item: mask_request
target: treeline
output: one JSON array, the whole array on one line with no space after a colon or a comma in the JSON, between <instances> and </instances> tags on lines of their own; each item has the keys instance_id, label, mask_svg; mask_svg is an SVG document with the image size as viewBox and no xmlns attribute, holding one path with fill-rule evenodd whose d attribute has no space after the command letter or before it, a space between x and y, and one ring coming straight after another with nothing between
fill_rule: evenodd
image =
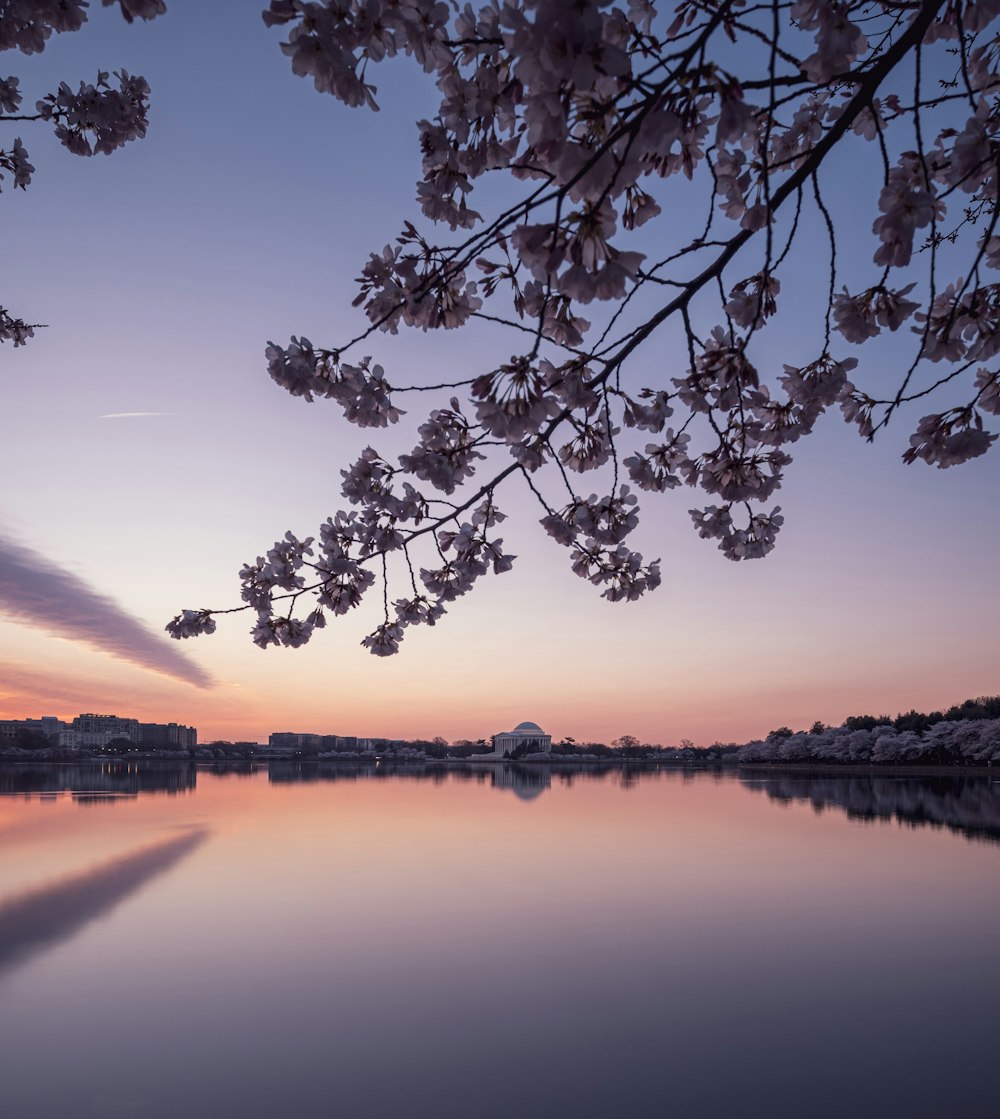
<instances>
[{"instance_id":1,"label":"treeline","mask_svg":"<svg viewBox=\"0 0 1000 1119\"><path fill-rule=\"evenodd\" d=\"M936 711L928 714L912 710L894 717L887 715L860 715L847 717L841 727L853 731L891 727L897 731L910 731L921 734L934 725L944 722L991 720L1000 718L1000 696L982 696L953 706L944 711ZM770 731L766 740L786 738L797 733L786 726ZM818 720L811 727L809 734L819 734L831 729Z\"/></svg>"},{"instance_id":2,"label":"treeline","mask_svg":"<svg viewBox=\"0 0 1000 1119\"><path fill-rule=\"evenodd\" d=\"M600 758L624 760L663 758L675 759L679 754L680 748L665 748L657 744L641 743L635 736L624 735L609 744L598 742L578 742L571 738L552 743L551 755L563 758ZM434 760L461 759L492 752L493 747L487 739L464 740L448 743L442 737L431 740L372 740L380 754L390 754L406 751L414 751ZM512 762L538 751L537 743L527 742L515 748L509 757ZM705 754L692 746L694 754ZM734 748L712 747L714 751Z\"/></svg>"},{"instance_id":3,"label":"treeline","mask_svg":"<svg viewBox=\"0 0 1000 1119\"><path fill-rule=\"evenodd\" d=\"M11 736L4 738L0 743L0 748L13 749L19 751L34 751L46 749L52 745L47 736L40 732L29 728L18 727Z\"/></svg>"},{"instance_id":4,"label":"treeline","mask_svg":"<svg viewBox=\"0 0 1000 1119\"><path fill-rule=\"evenodd\" d=\"M871 726L844 726L793 733L772 732L766 739L745 744L736 754L738 764L762 763L804 763L836 764L986 766L1000 763L1000 718L957 719L945 719L926 725L922 732L905 728L898 730L894 720L878 722Z\"/></svg>"},{"instance_id":5,"label":"treeline","mask_svg":"<svg viewBox=\"0 0 1000 1119\"><path fill-rule=\"evenodd\" d=\"M892 717L887 715L877 716L864 715L847 717L843 725L850 730L872 730L881 726L891 726L897 731L910 731L921 734L933 726L942 722L978 721L1000 719L1000 696L983 696L964 701L943 711L937 711L926 714L914 710Z\"/></svg>"}]
</instances>

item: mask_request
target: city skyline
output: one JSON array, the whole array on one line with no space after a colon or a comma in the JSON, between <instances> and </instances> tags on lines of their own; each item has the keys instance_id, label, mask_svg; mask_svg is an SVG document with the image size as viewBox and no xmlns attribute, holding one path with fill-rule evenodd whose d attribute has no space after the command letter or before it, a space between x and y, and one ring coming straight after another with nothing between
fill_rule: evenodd
<instances>
[{"instance_id":1,"label":"city skyline","mask_svg":"<svg viewBox=\"0 0 1000 1119\"><path fill-rule=\"evenodd\" d=\"M174 721L143 722L129 715L86 712L71 717L48 714L0 717L0 739L10 738L17 727L41 732L50 737L60 730L75 730L86 735L106 730L106 738L122 732L127 738L134 730L145 744L164 743L194 747L228 742L237 745L316 747L337 748L344 745L353 750L359 743L397 743L442 741L453 746L541 735L546 742L574 743L578 746L602 744L601 739L594 736L565 734L551 735L531 721L519 723L512 732L486 730L476 736L447 738L441 735L407 733L388 735L367 731L363 734L344 735L342 726L335 731L319 727L262 731L251 737L231 739L216 737L199 739L198 727ZM887 723L894 723L897 731L930 726L942 721L979 720L991 718L1000 702L1000 697L983 695L943 706L935 711L859 711L837 723L825 723L821 720L791 728L784 724L752 738L740 741L694 743L687 739L670 742L644 742L636 737L634 744L671 750L694 746L703 749L713 746L745 746L823 732L861 729L876 730ZM99 743L72 738L49 744L61 746ZM603 745L615 742L621 735L605 738Z\"/></svg>"},{"instance_id":2,"label":"city skyline","mask_svg":"<svg viewBox=\"0 0 1000 1119\"><path fill-rule=\"evenodd\" d=\"M237 571L290 529L306 536L341 504L338 472L370 441L327 406L293 400L267 378L264 346L302 332L320 340L354 336L364 317L349 306L366 256L396 235L399 218L418 218L412 192L420 170L413 117L434 112L434 93L406 63L379 73L381 114L351 112L295 77L256 12L230 0L210 8L179 3L147 27L98 10L82 33L54 38L42 55L19 61L25 95L32 100L59 82L123 66L152 85L149 135L105 159L75 160L39 127L23 129L37 174L28 191L3 193L19 311L49 325L20 350L2 349L5 405L17 419L0 450L5 473L20 480L6 496L2 537L90 588L113 637L108 603L191 667L136 661L110 638L101 647L37 606L0 619L0 718L35 709L128 709L150 722L176 710L211 739L254 740L271 725L333 725L371 734L475 738L529 716L554 733L604 742L627 732L651 742L747 741L777 726L840 722L851 713L934 709L997 690L1000 602L990 592L1000 527L991 514L999 471L995 453L947 471L900 464L909 428L899 424L867 446L833 414L800 446L778 497L787 519L775 552L764 560L734 566L690 530L688 491L646 496L637 547L662 561L664 586L638 604L610 605L569 572L566 554L547 538L521 492L505 500L505 546L518 557L513 569L455 604L434 630L414 633L394 659L372 659L358 644L378 619L378 603L336 620L306 648L259 650L249 643L249 618L223 618L214 637L167 646L161 627L181 608L238 604ZM476 333L374 337L370 352L402 378L434 383L481 369L483 351L509 358L508 342L485 327ZM396 453L410 451L424 405L411 397L400 429L371 441ZM209 113L246 73L239 111ZM793 348L810 328L806 322L781 339Z\"/></svg>"}]
</instances>

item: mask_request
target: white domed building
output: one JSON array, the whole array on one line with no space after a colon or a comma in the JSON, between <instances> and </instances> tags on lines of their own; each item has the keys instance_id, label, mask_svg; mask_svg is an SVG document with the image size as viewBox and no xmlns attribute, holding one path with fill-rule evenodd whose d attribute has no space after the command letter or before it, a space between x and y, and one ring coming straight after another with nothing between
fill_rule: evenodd
<instances>
[{"instance_id":1,"label":"white domed building","mask_svg":"<svg viewBox=\"0 0 1000 1119\"><path fill-rule=\"evenodd\" d=\"M547 734L534 722L526 721L518 724L512 731L499 733L493 736L495 755L499 758L511 756L516 750L520 753L551 753L552 745L552 736Z\"/></svg>"}]
</instances>

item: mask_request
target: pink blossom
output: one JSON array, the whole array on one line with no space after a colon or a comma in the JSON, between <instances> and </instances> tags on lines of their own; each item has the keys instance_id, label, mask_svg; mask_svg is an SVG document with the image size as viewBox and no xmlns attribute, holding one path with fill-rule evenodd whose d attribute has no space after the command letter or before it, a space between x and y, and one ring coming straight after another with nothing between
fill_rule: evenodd
<instances>
[{"instance_id":1,"label":"pink blossom","mask_svg":"<svg viewBox=\"0 0 1000 1119\"><path fill-rule=\"evenodd\" d=\"M904 298L917 286L911 283L904 288L894 291L881 286L869 289L856 296L852 296L845 290L833 299L833 313L837 328L848 341L860 344L879 333L882 326L894 331L919 308L919 303Z\"/></svg>"},{"instance_id":2,"label":"pink blossom","mask_svg":"<svg viewBox=\"0 0 1000 1119\"><path fill-rule=\"evenodd\" d=\"M977 391L976 404L981 410L1000 416L1000 376L997 371L991 371L985 368L981 368L976 372L975 385Z\"/></svg>"},{"instance_id":3,"label":"pink blossom","mask_svg":"<svg viewBox=\"0 0 1000 1119\"><path fill-rule=\"evenodd\" d=\"M211 612L207 610L184 610L174 618L165 627L169 635L177 640L215 632L216 624Z\"/></svg>"},{"instance_id":4,"label":"pink blossom","mask_svg":"<svg viewBox=\"0 0 1000 1119\"><path fill-rule=\"evenodd\" d=\"M393 655L398 652L404 633L403 627L395 623L385 622L377 627L374 631L362 640L361 644L369 650L372 655L383 657Z\"/></svg>"},{"instance_id":5,"label":"pink blossom","mask_svg":"<svg viewBox=\"0 0 1000 1119\"><path fill-rule=\"evenodd\" d=\"M910 446L903 456L904 462L911 463L918 458L941 469L966 462L970 459L984 454L997 439L997 435L984 430L981 415L975 409L956 409L947 413L926 415L920 421L916 431L910 438Z\"/></svg>"},{"instance_id":6,"label":"pink blossom","mask_svg":"<svg viewBox=\"0 0 1000 1119\"><path fill-rule=\"evenodd\" d=\"M776 296L780 290L781 284L777 278L769 275L758 274L736 284L732 290L728 301L725 305L726 314L740 327L760 327L776 310Z\"/></svg>"},{"instance_id":7,"label":"pink blossom","mask_svg":"<svg viewBox=\"0 0 1000 1119\"><path fill-rule=\"evenodd\" d=\"M493 372L477 379L472 385L471 394L478 401L476 409L479 422L495 436L511 444L520 443L526 435L537 433L543 423L558 412L558 403L547 392L540 370L526 357L514 355L509 362Z\"/></svg>"}]
</instances>

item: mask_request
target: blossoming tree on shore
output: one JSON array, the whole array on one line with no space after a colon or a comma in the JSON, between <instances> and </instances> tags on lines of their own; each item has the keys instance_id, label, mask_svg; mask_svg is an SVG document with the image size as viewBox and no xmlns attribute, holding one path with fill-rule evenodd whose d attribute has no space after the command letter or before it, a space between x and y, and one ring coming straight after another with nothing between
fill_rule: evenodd
<instances>
[{"instance_id":1,"label":"blossoming tree on shore","mask_svg":"<svg viewBox=\"0 0 1000 1119\"><path fill-rule=\"evenodd\" d=\"M907 413L915 427L903 458L945 468L985 453L997 437L987 426L1000 411L1000 300L997 207L1000 0L686 0L662 6L647 0L514 0L477 7L424 0L271 0L263 20L286 36L281 48L296 73L353 108L378 108L374 73L398 55L409 55L436 84L441 103L434 119L418 121L423 175L416 192L428 229L405 221L392 242L362 265L357 300L368 322L353 338L268 344L266 361L273 380L303 401L331 400L350 423L375 430L408 421L414 392L429 393L432 405L415 424L413 451L392 458L371 447L341 470L344 507L306 539L290 534L241 571L243 606L255 615L254 642L300 646L332 615L348 614L372 588L381 593L383 621L362 643L378 656L396 652L408 626L433 623L484 576L511 568L499 531L503 491L520 485L533 496L543 530L568 550L570 568L613 601L636 599L660 583L660 570L627 543L639 520L639 492L648 513L662 493L687 485L705 496L691 514L695 529L733 560L760 558L772 549L783 518L774 496L793 460L788 449L835 409L867 439ZM506 354L422 384L377 362L379 332L465 329L480 321L507 332ZM803 238L823 290L815 308L815 352L774 363L802 267ZM846 158L857 172L852 210L871 231L865 253L845 252L830 180ZM893 334L905 355L891 381L866 369L864 345ZM184 610L167 628L177 638L211 631L219 610ZM61 90L38 113L72 132L75 117ZM489 175L509 201L477 212L476 186ZM163 4L121 0L125 15L155 16ZM24 156L5 153L5 168L24 184ZM18 0L3 10L83 8Z\"/></svg>"}]
</instances>

